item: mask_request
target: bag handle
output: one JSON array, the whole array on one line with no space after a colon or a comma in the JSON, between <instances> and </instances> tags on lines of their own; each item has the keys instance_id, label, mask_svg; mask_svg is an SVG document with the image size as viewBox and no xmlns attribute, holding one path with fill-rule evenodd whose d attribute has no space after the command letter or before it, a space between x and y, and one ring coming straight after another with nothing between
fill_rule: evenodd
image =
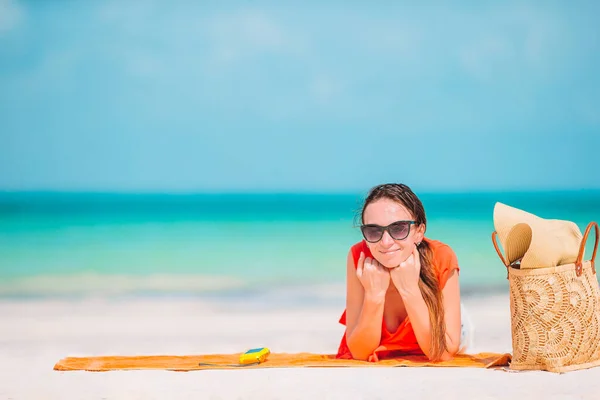
<instances>
[{"instance_id":1,"label":"bag handle","mask_svg":"<svg viewBox=\"0 0 600 400\"><path fill-rule=\"evenodd\" d=\"M596 274L595 263L595 259L598 247L599 241L599 228L597 222L590 222L587 226L580 247L579 253L575 263L576 265L576 273L578 277L582 275L582 264L584 256L585 248L586 243L590 232L593 226L595 229L595 242L591 260L591 264L593 273Z\"/></svg>"},{"instance_id":2,"label":"bag handle","mask_svg":"<svg viewBox=\"0 0 600 400\"><path fill-rule=\"evenodd\" d=\"M503 255L499 248L497 241L497 233L495 230L492 234L492 241L495 249L500 259L507 269L507 278L508 280L509 265Z\"/></svg>"}]
</instances>

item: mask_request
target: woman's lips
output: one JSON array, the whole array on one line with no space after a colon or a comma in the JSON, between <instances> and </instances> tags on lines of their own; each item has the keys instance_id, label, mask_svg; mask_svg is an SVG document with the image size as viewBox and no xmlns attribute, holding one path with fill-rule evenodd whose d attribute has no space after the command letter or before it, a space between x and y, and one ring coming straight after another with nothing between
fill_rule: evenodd
<instances>
[{"instance_id":1,"label":"woman's lips","mask_svg":"<svg viewBox=\"0 0 600 400\"><path fill-rule=\"evenodd\" d=\"M400 249L395 249L396 250L379 251L383 254L388 255L392 255L400 251Z\"/></svg>"}]
</instances>

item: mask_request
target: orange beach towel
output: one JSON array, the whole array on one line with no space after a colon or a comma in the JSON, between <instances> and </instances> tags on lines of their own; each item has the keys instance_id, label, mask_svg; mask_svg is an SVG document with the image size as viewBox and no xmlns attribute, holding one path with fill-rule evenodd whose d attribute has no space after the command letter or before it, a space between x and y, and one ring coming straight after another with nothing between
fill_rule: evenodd
<instances>
[{"instance_id":1,"label":"orange beach towel","mask_svg":"<svg viewBox=\"0 0 600 400\"><path fill-rule=\"evenodd\" d=\"M62 359L54 366L54 370L65 371L85 370L90 371L133 370L149 369L158 370L185 371L212 369L290 368L297 367L437 367L458 367L489 368L507 366L511 360L511 354L487 353L480 353L472 355L460 354L450 361L436 362L430 362L425 356L408 356L371 362L343 359L336 359L336 354L295 353L271 353L266 361L262 364L240 367L234 367L229 365L238 363L240 354L230 354L194 355L178 356L168 355L146 356L110 356L88 357L70 357ZM217 364L224 364L224 366L201 366L200 363Z\"/></svg>"}]
</instances>

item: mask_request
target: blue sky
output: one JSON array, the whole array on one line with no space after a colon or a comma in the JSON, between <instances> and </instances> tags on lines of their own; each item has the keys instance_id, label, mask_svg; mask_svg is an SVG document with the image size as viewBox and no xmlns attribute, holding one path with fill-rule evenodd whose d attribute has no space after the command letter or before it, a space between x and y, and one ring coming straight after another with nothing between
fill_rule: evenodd
<instances>
[{"instance_id":1,"label":"blue sky","mask_svg":"<svg viewBox=\"0 0 600 400\"><path fill-rule=\"evenodd\" d=\"M30 1L0 0L0 190L206 191L359 191L381 182L404 182L420 190L444 191L467 190L600 188L600 73L600 29L597 22L598 2L555 2L491 1L440 3L391 2L377 7L356 2L218 2L212 5L188 1Z\"/></svg>"}]
</instances>

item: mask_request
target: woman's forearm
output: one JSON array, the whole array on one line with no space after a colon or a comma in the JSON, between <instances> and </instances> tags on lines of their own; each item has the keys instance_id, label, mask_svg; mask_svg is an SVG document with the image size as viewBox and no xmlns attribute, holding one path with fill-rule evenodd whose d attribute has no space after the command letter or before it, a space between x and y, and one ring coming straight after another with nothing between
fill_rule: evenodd
<instances>
[{"instance_id":1,"label":"woman's forearm","mask_svg":"<svg viewBox=\"0 0 600 400\"><path fill-rule=\"evenodd\" d=\"M427 306L420 291L417 286L416 290L408 292L402 292L401 294L406 310L418 343L425 355L430 359L431 335L431 324L429 318L429 311Z\"/></svg>"},{"instance_id":2,"label":"woman's forearm","mask_svg":"<svg viewBox=\"0 0 600 400\"><path fill-rule=\"evenodd\" d=\"M402 297L418 343L420 347L426 356L431 359L431 325L428 308L418 287L410 292L401 293ZM442 355L442 360L451 359L457 351L458 345L452 342L449 334L447 332L445 337L447 348Z\"/></svg>"},{"instance_id":3,"label":"woman's forearm","mask_svg":"<svg viewBox=\"0 0 600 400\"><path fill-rule=\"evenodd\" d=\"M354 359L366 360L380 344L381 338L382 321L383 317L385 297L377 296L373 297L365 295L359 317L356 325L352 331L347 333L347 343Z\"/></svg>"}]
</instances>

